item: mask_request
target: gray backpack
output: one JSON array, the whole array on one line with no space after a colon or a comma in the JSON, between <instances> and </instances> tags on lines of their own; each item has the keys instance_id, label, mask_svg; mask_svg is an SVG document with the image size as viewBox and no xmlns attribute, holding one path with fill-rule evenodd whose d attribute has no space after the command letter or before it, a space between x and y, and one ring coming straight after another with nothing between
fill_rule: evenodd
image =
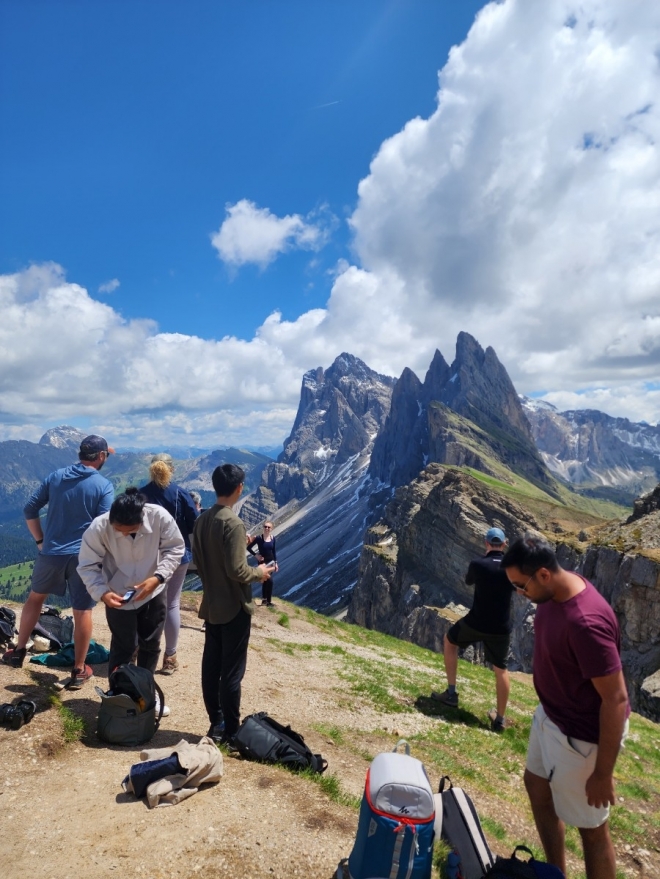
<instances>
[{"instance_id":1,"label":"gray backpack","mask_svg":"<svg viewBox=\"0 0 660 879\"><path fill-rule=\"evenodd\" d=\"M97 723L97 735L101 740L110 744L131 746L144 744L152 739L160 723L162 716L165 702L163 693L150 671L130 664L124 664L115 669L111 674L109 679L110 689L106 692L96 687L101 700ZM159 711L156 715L156 693L159 700Z\"/></svg>"}]
</instances>

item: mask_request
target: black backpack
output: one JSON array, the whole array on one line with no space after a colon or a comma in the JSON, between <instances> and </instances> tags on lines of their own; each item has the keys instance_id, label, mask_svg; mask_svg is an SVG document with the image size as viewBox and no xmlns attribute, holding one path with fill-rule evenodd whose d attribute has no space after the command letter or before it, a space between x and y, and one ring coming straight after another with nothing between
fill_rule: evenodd
<instances>
[{"instance_id":1,"label":"black backpack","mask_svg":"<svg viewBox=\"0 0 660 879\"><path fill-rule=\"evenodd\" d=\"M74 627L74 622L72 616L62 616L59 609L45 604L38 620L31 634L37 634L50 640L51 650L59 651L64 645L73 641Z\"/></svg>"},{"instance_id":2,"label":"black backpack","mask_svg":"<svg viewBox=\"0 0 660 879\"><path fill-rule=\"evenodd\" d=\"M10 643L16 631L15 627L16 615L12 609L4 606L0 606L0 645L2 645Z\"/></svg>"},{"instance_id":3,"label":"black backpack","mask_svg":"<svg viewBox=\"0 0 660 879\"><path fill-rule=\"evenodd\" d=\"M328 764L320 754L313 754L306 745L302 736L292 730L290 726L283 726L263 712L247 716L242 723L234 739L234 744L241 755L249 759L273 764L278 763L297 770L311 768L314 772L321 773L325 771Z\"/></svg>"},{"instance_id":4,"label":"black backpack","mask_svg":"<svg viewBox=\"0 0 660 879\"><path fill-rule=\"evenodd\" d=\"M510 858L497 857L495 863L485 874L485 879L565 879L563 872L557 867L535 859L530 849L520 844L514 850ZM515 856L520 851L527 853L531 857L526 861L520 859Z\"/></svg>"}]
</instances>

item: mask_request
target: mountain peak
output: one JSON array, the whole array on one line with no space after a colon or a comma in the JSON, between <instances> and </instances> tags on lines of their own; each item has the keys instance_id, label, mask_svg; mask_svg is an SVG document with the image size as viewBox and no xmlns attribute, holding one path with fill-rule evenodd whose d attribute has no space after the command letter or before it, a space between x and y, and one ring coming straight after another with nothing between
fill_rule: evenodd
<instances>
[{"instance_id":1,"label":"mountain peak","mask_svg":"<svg viewBox=\"0 0 660 879\"><path fill-rule=\"evenodd\" d=\"M58 449L70 449L77 452L81 442L88 434L72 426L64 425L49 429L40 439L38 445L47 446Z\"/></svg>"}]
</instances>

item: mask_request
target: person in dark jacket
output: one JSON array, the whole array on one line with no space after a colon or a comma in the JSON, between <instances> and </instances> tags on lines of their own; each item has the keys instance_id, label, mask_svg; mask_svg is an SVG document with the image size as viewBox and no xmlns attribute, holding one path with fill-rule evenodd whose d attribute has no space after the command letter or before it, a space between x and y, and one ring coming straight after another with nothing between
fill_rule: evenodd
<instances>
[{"instance_id":1,"label":"person in dark jacket","mask_svg":"<svg viewBox=\"0 0 660 879\"><path fill-rule=\"evenodd\" d=\"M273 573L278 571L276 548L276 540L273 534L273 526L272 522L265 522L263 528L263 533L256 537L248 539L247 549L249 553L257 558L258 562L267 564L274 563ZM272 606L273 581L272 576L262 582L262 606Z\"/></svg>"},{"instance_id":2,"label":"person in dark jacket","mask_svg":"<svg viewBox=\"0 0 660 879\"><path fill-rule=\"evenodd\" d=\"M150 482L138 490L147 498L148 503L156 504L166 509L175 520L185 542L185 552L180 565L167 582L167 614L165 624L165 650L161 673L170 675L178 669L177 649L180 626L180 601L182 588L187 570L192 557L190 538L199 512L192 498L188 492L172 481L174 466L172 457L166 453L160 453L153 456L150 467Z\"/></svg>"},{"instance_id":3,"label":"person in dark jacket","mask_svg":"<svg viewBox=\"0 0 660 879\"><path fill-rule=\"evenodd\" d=\"M501 732L505 727L505 713L510 691L510 684L507 663L510 642L511 622L510 616L511 598L515 591L501 565L507 541L504 532L498 527L489 528L485 538L486 555L470 562L465 580L466 584L475 586L472 608L465 617L457 621L447 632L444 639L444 656L448 687L443 693L433 692L431 697L450 707L458 707L459 696L456 690L458 653L460 649L479 642L484 643L485 659L492 664L496 680L496 695L497 707L490 712L491 729L495 732Z\"/></svg>"}]
</instances>

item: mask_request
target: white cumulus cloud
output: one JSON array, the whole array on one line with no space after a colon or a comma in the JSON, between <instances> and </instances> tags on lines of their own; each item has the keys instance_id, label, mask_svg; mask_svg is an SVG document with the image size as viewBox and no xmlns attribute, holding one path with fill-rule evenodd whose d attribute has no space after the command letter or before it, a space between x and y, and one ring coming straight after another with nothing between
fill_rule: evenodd
<instances>
[{"instance_id":1,"label":"white cumulus cloud","mask_svg":"<svg viewBox=\"0 0 660 879\"><path fill-rule=\"evenodd\" d=\"M253 263L263 268L275 260L278 255L294 249L317 250L324 246L333 224L331 219L315 213L305 218L298 214L278 217L267 208L260 208L251 200L243 199L234 204L226 206L226 217L218 231L211 235L211 240L221 259L230 267L237 268L248 263Z\"/></svg>"}]
</instances>

